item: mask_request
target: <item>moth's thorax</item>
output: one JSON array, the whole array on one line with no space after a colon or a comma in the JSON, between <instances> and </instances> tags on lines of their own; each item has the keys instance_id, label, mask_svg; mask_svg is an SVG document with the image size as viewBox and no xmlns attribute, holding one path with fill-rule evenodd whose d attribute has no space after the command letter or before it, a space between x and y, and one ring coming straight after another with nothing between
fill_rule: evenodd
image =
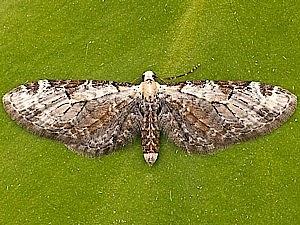
<instances>
[{"instance_id":1,"label":"moth's thorax","mask_svg":"<svg viewBox=\"0 0 300 225\"><path fill-rule=\"evenodd\" d=\"M155 80L147 80L143 82L141 82L140 87L140 91L142 95L145 100L150 102L154 100L155 99L159 89L160 85L159 83L154 81Z\"/></svg>"}]
</instances>

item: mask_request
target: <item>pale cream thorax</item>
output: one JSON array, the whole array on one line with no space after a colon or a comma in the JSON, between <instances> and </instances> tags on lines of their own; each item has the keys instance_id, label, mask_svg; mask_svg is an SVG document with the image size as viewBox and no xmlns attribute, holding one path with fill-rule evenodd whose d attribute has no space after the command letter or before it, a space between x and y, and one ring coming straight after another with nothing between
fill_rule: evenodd
<instances>
[{"instance_id":1,"label":"pale cream thorax","mask_svg":"<svg viewBox=\"0 0 300 225\"><path fill-rule=\"evenodd\" d=\"M160 84L159 83L155 81L153 76L156 75L151 71L147 71L143 74L144 76L144 81L140 83L139 87L140 91L140 92L144 98L148 101L153 101L153 100L157 94L159 90L160 86Z\"/></svg>"}]
</instances>

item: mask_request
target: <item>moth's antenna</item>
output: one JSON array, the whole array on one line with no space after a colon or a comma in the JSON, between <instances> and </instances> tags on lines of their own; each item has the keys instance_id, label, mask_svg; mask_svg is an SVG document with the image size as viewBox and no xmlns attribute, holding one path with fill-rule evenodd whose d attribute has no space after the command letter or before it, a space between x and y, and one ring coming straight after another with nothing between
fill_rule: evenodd
<instances>
[{"instance_id":1,"label":"moth's antenna","mask_svg":"<svg viewBox=\"0 0 300 225\"><path fill-rule=\"evenodd\" d=\"M180 77L183 77L187 75L192 73L199 68L201 64L198 64L194 66L191 70L184 74L177 75L172 77L164 78L164 80L171 80L176 79Z\"/></svg>"},{"instance_id":2,"label":"moth's antenna","mask_svg":"<svg viewBox=\"0 0 300 225\"><path fill-rule=\"evenodd\" d=\"M140 83L141 79L142 78L138 77L136 78L132 81L129 83L133 84L136 84ZM138 83L138 81L139 81L139 82Z\"/></svg>"}]
</instances>

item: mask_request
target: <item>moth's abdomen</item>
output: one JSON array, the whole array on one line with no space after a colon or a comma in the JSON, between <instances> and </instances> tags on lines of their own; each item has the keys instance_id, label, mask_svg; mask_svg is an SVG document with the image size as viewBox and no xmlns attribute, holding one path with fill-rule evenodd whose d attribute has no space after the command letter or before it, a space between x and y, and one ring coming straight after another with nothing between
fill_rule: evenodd
<instances>
[{"instance_id":1,"label":"moth's abdomen","mask_svg":"<svg viewBox=\"0 0 300 225\"><path fill-rule=\"evenodd\" d=\"M141 136L143 151L145 161L151 165L155 162L158 156L159 148L160 129L158 123L158 116L159 105L155 102L149 102L145 101L142 106L141 110L143 113L143 119L141 127Z\"/></svg>"}]
</instances>

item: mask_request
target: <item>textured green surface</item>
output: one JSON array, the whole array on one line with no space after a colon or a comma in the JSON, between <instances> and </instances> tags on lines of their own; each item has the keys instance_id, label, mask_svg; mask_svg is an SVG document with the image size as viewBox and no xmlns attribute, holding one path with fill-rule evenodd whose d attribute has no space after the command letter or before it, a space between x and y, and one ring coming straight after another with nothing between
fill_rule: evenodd
<instances>
[{"instance_id":1,"label":"textured green surface","mask_svg":"<svg viewBox=\"0 0 300 225\"><path fill-rule=\"evenodd\" d=\"M90 159L79 156L69 151L60 143L31 134L11 120L0 107L0 224L296 224L300 224L299 211L299 162L300 134L298 112L283 126L271 134L256 140L234 146L213 156L188 156L163 136L161 142L161 152L158 162L150 169L143 160L139 138L120 151L100 159ZM121 81L132 81L145 70L152 68L161 78L188 71L194 64L201 63L203 68L185 79L255 80L280 85L299 95L300 87L299 1L294 0L262 1L223 0L203 1L151 0L147 1L129 0L44 1L6 0L0 2L0 80L0 95L14 87L29 80L46 79L103 79Z\"/></svg>"}]
</instances>

